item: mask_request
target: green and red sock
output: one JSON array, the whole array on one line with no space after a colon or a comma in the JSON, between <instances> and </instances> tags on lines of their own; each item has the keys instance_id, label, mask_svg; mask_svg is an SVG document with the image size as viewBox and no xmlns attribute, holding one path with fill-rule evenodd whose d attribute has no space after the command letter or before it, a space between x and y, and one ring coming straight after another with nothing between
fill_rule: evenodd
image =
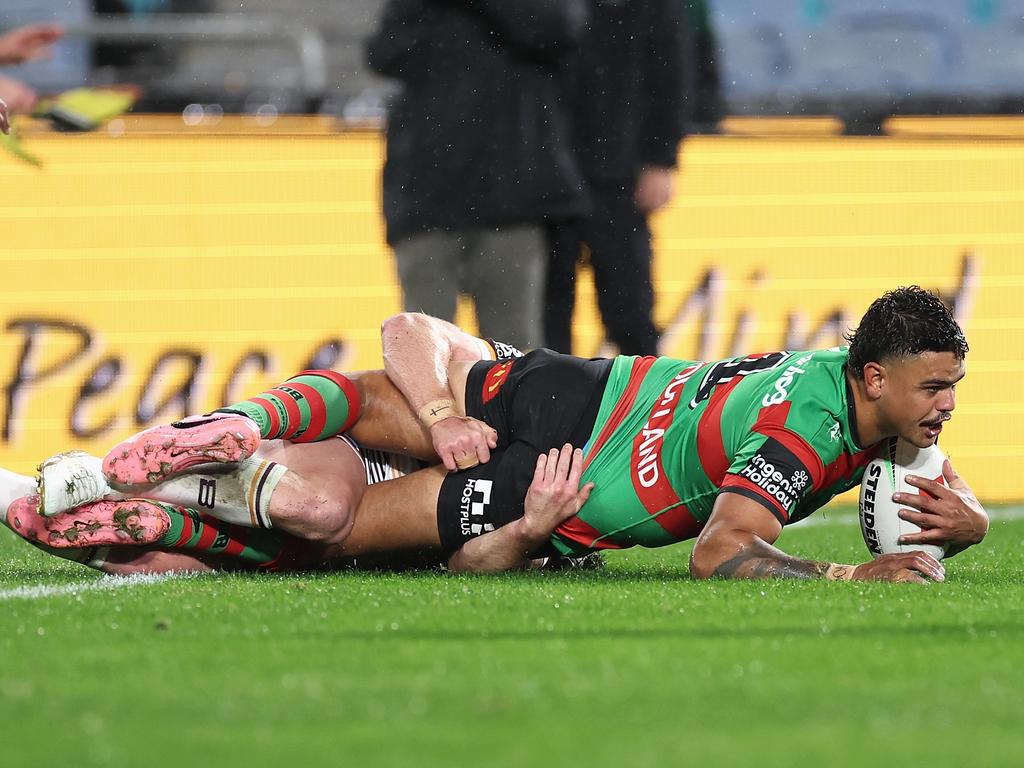
<instances>
[{"instance_id":1,"label":"green and red sock","mask_svg":"<svg viewBox=\"0 0 1024 768\"><path fill-rule=\"evenodd\" d=\"M166 549L201 553L219 556L265 570L273 571L307 566L312 564L311 544L283 532L271 529L260 529L228 523L195 510L161 502L151 502L159 505L170 517L170 527L161 539L155 546Z\"/></svg>"},{"instance_id":2,"label":"green and red sock","mask_svg":"<svg viewBox=\"0 0 1024 768\"><path fill-rule=\"evenodd\" d=\"M217 409L218 412L239 413L249 417L258 425L263 439L287 439L298 443L319 441L346 431L356 422L360 413L359 393L352 381L343 375L331 370L307 370L268 391L245 401Z\"/></svg>"}]
</instances>

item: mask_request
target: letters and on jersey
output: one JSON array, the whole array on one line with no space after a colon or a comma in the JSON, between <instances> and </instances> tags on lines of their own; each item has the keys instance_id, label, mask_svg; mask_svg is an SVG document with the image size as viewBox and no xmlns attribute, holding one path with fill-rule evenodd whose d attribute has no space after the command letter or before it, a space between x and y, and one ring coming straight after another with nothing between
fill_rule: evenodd
<instances>
[{"instance_id":1,"label":"letters and on jersey","mask_svg":"<svg viewBox=\"0 0 1024 768\"><path fill-rule=\"evenodd\" d=\"M667 358L620 357L615 360L585 455L584 481L594 481L595 488L579 515L560 527L551 539L557 548L569 554L595 548L656 547L695 537L707 521L719 492L740 494L761 504L784 525L801 519L860 482L865 467L877 451L877 445L863 450L857 443L845 374L846 348L806 352L779 352L711 362L684 361Z\"/></svg>"}]
</instances>

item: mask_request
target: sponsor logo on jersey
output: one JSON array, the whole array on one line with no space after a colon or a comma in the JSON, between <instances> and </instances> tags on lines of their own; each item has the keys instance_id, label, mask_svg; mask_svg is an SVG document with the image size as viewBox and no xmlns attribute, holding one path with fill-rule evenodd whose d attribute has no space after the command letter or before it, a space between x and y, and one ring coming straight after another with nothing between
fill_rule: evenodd
<instances>
[{"instance_id":1,"label":"sponsor logo on jersey","mask_svg":"<svg viewBox=\"0 0 1024 768\"><path fill-rule=\"evenodd\" d=\"M485 404L497 396L501 388L507 380L509 372L515 360L510 360L492 367L486 375L482 387L482 402Z\"/></svg>"},{"instance_id":2,"label":"sponsor logo on jersey","mask_svg":"<svg viewBox=\"0 0 1024 768\"><path fill-rule=\"evenodd\" d=\"M834 442L839 442L841 439L841 425L837 420L831 428L829 432L830 439Z\"/></svg>"},{"instance_id":3,"label":"sponsor logo on jersey","mask_svg":"<svg viewBox=\"0 0 1024 768\"><path fill-rule=\"evenodd\" d=\"M775 390L765 395L762 401L762 405L766 407L772 405L781 404L788 396L788 390L792 385L796 377L806 372L806 369L799 367L811 360L812 355L807 355L798 359L791 365L787 367L775 382Z\"/></svg>"},{"instance_id":4,"label":"sponsor logo on jersey","mask_svg":"<svg viewBox=\"0 0 1024 768\"><path fill-rule=\"evenodd\" d=\"M494 351L497 360L505 360L522 357L523 353L517 348L510 344L503 342L490 339L489 341Z\"/></svg>"},{"instance_id":5,"label":"sponsor logo on jersey","mask_svg":"<svg viewBox=\"0 0 1024 768\"><path fill-rule=\"evenodd\" d=\"M463 536L474 536L494 530L493 524L484 521L486 510L490 503L493 481L484 479L467 479L462 493L460 503L460 529Z\"/></svg>"},{"instance_id":6,"label":"sponsor logo on jersey","mask_svg":"<svg viewBox=\"0 0 1024 768\"><path fill-rule=\"evenodd\" d=\"M806 487L810 478L808 473L803 470L797 470L792 477L792 485L797 492L803 491Z\"/></svg>"},{"instance_id":7,"label":"sponsor logo on jersey","mask_svg":"<svg viewBox=\"0 0 1024 768\"><path fill-rule=\"evenodd\" d=\"M779 467L759 452L755 454L739 474L759 487L779 502L782 507L787 510L793 505L800 494L808 485L810 478L808 473L803 469L792 470L788 468Z\"/></svg>"},{"instance_id":8,"label":"sponsor logo on jersey","mask_svg":"<svg viewBox=\"0 0 1024 768\"><path fill-rule=\"evenodd\" d=\"M865 486L861 506L862 528L865 540L870 552L875 555L882 554L875 525L875 505L876 491L882 470L880 464L874 463L870 467L867 477L864 482Z\"/></svg>"},{"instance_id":9,"label":"sponsor logo on jersey","mask_svg":"<svg viewBox=\"0 0 1024 768\"><path fill-rule=\"evenodd\" d=\"M652 489L661 482L663 475L661 456L665 433L673 421L676 409L680 402L680 393L687 382L700 366L695 365L683 370L671 380L654 406L646 423L634 440L632 462L634 469L634 484L644 489Z\"/></svg>"}]
</instances>

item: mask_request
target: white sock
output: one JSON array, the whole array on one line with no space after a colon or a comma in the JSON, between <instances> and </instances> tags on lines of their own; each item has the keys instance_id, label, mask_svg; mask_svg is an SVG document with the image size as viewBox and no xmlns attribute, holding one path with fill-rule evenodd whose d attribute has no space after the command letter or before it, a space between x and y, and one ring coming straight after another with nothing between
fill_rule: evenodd
<instances>
[{"instance_id":1,"label":"white sock","mask_svg":"<svg viewBox=\"0 0 1024 768\"><path fill-rule=\"evenodd\" d=\"M223 471L211 471L201 474L185 474L148 488L139 494L143 497L187 507L206 512L226 522L255 527L272 528L269 512L271 495L288 469L281 464L256 457L251 457L233 465L224 467Z\"/></svg>"},{"instance_id":2,"label":"white sock","mask_svg":"<svg viewBox=\"0 0 1024 768\"><path fill-rule=\"evenodd\" d=\"M24 496L36 493L36 481L34 477L22 475L0 468L0 522L6 525L7 511L8 507L14 500Z\"/></svg>"}]
</instances>

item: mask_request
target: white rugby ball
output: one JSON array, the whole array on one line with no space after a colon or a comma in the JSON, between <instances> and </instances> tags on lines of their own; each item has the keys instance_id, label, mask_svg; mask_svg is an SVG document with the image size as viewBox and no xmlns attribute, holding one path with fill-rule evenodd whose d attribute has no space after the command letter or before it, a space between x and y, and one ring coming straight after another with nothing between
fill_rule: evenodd
<instances>
[{"instance_id":1,"label":"white rugby ball","mask_svg":"<svg viewBox=\"0 0 1024 768\"><path fill-rule=\"evenodd\" d=\"M864 541L874 558L890 553L924 551L941 560L945 553L945 547L933 545L901 545L897 543L900 536L921 531L919 526L898 516L899 509L914 509L908 505L892 502L893 493L919 494L921 490L905 482L906 475L914 475L946 484L942 474L945 456L936 444L922 450L900 438L890 438L882 448L880 455L868 464L861 483L859 501L859 518Z\"/></svg>"}]
</instances>

